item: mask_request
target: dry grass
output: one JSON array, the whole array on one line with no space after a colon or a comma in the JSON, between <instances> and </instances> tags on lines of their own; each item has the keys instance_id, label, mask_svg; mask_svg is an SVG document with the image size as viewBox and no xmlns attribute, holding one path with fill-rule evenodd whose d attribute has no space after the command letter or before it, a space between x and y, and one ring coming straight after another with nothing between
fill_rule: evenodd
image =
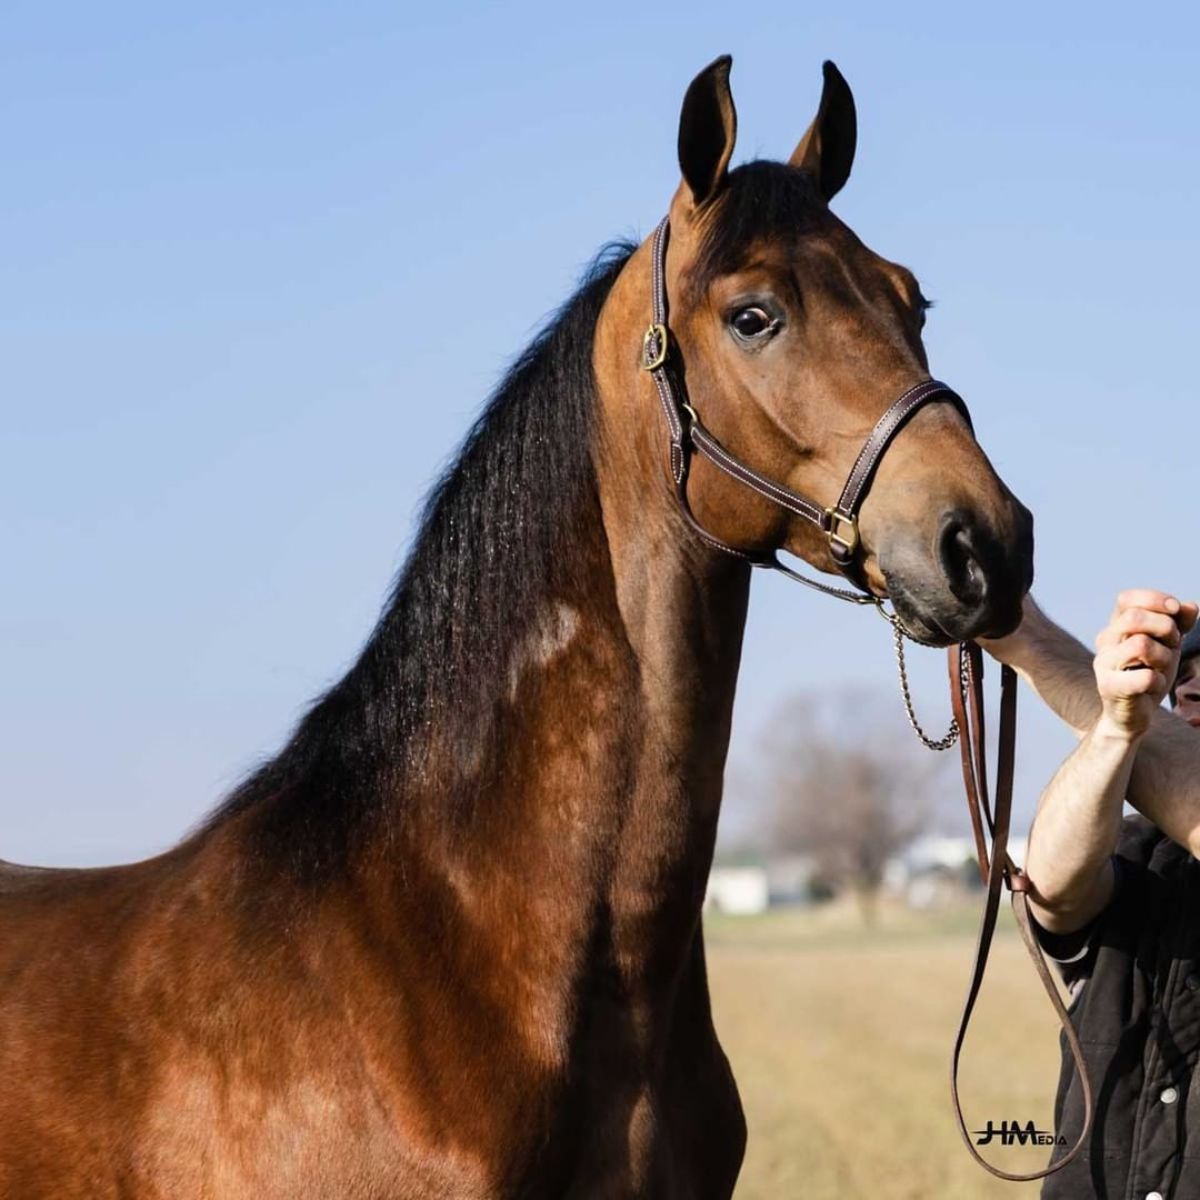
<instances>
[{"instance_id":1,"label":"dry grass","mask_svg":"<svg viewBox=\"0 0 1200 1200\"><path fill-rule=\"evenodd\" d=\"M974 951L974 907L930 917L884 908L877 929L865 930L852 910L831 906L817 912L773 914L753 919L716 918L707 922L708 956L716 1024L739 1084L750 1130L747 1155L737 1193L739 1200L846 1199L915 1200L1037 1196L1039 1184L996 1181L974 1163L959 1139L949 1095L949 1055ZM969 1128L1004 1119L1035 1120L1039 1129L1050 1129L1059 1058L1056 1022L1006 908L964 1055L959 1087ZM983 1152L1005 1170L1029 1171L1045 1165L1048 1147L1000 1147L994 1143Z\"/></svg>"}]
</instances>

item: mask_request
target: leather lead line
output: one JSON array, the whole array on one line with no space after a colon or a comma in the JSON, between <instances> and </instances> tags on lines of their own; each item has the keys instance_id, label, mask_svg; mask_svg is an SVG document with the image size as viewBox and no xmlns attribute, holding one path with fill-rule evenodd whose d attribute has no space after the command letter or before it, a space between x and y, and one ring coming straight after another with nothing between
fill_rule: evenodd
<instances>
[{"instance_id":1,"label":"leather lead line","mask_svg":"<svg viewBox=\"0 0 1200 1200\"><path fill-rule=\"evenodd\" d=\"M954 1042L950 1074L951 1094L960 1135L973 1158L992 1175L1010 1181L1037 1181L1063 1168L1077 1156L1090 1137L1094 1117L1091 1085L1081 1045L1032 927L1027 898L1028 879L1009 858L1008 847L1015 762L1016 674L1008 665L1002 666L1001 705L994 818L986 809L986 783L982 720L982 650L974 645L950 648L951 690L957 718L970 723L970 735L964 726L962 742L963 779L981 867L987 889L973 966ZM1081 1085L1085 1110L1083 1127L1076 1142L1067 1153L1042 1170L1029 1173L1006 1172L986 1161L976 1149L964 1119L958 1088L960 1058L974 1007L983 982L998 913L1002 886L1009 887L1013 911L1023 940L1064 1032ZM966 688L962 686L959 654L965 651L969 655ZM983 832L985 813L992 836L990 855Z\"/></svg>"}]
</instances>

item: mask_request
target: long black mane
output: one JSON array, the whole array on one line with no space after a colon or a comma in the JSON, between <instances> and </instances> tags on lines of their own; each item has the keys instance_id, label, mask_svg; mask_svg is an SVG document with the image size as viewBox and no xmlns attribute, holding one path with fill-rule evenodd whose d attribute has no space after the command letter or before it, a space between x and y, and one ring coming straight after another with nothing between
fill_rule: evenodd
<instances>
[{"instance_id":1,"label":"long black mane","mask_svg":"<svg viewBox=\"0 0 1200 1200\"><path fill-rule=\"evenodd\" d=\"M592 348L595 323L613 282L635 247L617 242L600 253L577 290L515 362L482 410L456 458L428 498L412 549L381 618L356 663L307 713L282 751L248 778L206 821L202 833L253 807L253 834L262 851L285 860L307 875L337 868L372 814L380 815L380 794L398 789L418 770L430 736L449 737L466 752L486 727L486 716L508 684L510 658L547 602L578 585L572 542L585 522L601 525L591 449L595 400Z\"/></svg>"}]
</instances>

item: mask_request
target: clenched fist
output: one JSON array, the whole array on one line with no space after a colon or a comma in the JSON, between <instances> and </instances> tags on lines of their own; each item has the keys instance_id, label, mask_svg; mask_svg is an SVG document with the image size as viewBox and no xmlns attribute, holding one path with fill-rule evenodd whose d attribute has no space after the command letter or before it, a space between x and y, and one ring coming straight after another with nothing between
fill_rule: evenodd
<instances>
[{"instance_id":1,"label":"clenched fist","mask_svg":"<svg viewBox=\"0 0 1200 1200\"><path fill-rule=\"evenodd\" d=\"M1101 723L1109 732L1137 739L1145 732L1173 681L1178 667L1180 639L1197 622L1197 605L1192 602L1181 602L1169 594L1149 589L1134 589L1121 592L1109 622L1097 637L1093 668L1102 705Z\"/></svg>"}]
</instances>

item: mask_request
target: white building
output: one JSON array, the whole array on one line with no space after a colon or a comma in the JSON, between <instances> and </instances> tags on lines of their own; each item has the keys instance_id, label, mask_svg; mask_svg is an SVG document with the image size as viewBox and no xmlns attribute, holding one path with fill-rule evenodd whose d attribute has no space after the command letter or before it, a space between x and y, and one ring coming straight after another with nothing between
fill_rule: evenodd
<instances>
[{"instance_id":1,"label":"white building","mask_svg":"<svg viewBox=\"0 0 1200 1200\"><path fill-rule=\"evenodd\" d=\"M714 866L709 877L704 904L704 908L731 915L750 915L765 912L769 902L768 875L762 866Z\"/></svg>"}]
</instances>

